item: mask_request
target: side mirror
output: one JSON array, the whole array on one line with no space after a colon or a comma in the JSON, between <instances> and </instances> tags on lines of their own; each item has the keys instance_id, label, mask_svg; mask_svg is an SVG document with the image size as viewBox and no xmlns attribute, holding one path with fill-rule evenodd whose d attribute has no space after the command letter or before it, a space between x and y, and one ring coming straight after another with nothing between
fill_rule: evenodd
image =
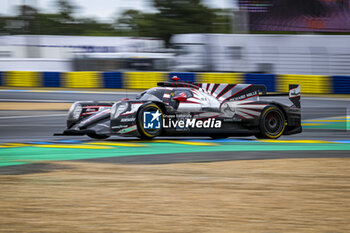
<instances>
[{"instance_id":1,"label":"side mirror","mask_svg":"<svg viewBox=\"0 0 350 233\"><path fill-rule=\"evenodd\" d=\"M187 101L187 97L183 96L177 96L173 98L175 100L181 102L186 102Z\"/></svg>"}]
</instances>

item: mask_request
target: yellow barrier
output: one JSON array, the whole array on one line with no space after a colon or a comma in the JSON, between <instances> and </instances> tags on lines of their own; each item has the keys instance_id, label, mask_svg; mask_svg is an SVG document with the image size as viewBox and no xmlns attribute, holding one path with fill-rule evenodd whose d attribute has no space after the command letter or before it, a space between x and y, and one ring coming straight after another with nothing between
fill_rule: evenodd
<instances>
[{"instance_id":1,"label":"yellow barrier","mask_svg":"<svg viewBox=\"0 0 350 233\"><path fill-rule=\"evenodd\" d=\"M41 86L41 79L38 72L26 71L7 71L9 72L5 72L4 83L5 86L22 87L36 87Z\"/></svg>"},{"instance_id":2,"label":"yellow barrier","mask_svg":"<svg viewBox=\"0 0 350 233\"><path fill-rule=\"evenodd\" d=\"M300 84L301 86L301 93L313 93L322 94L331 93L331 77L326 76L314 75L291 75L287 74L289 75L279 75L276 77L277 85L277 90L280 92L288 92L289 90L289 84Z\"/></svg>"},{"instance_id":3,"label":"yellow barrier","mask_svg":"<svg viewBox=\"0 0 350 233\"><path fill-rule=\"evenodd\" d=\"M101 73L100 72L90 71L83 71L79 72L68 72L64 73L64 87L73 88L99 88L103 85L101 85L102 81Z\"/></svg>"},{"instance_id":4,"label":"yellow barrier","mask_svg":"<svg viewBox=\"0 0 350 233\"><path fill-rule=\"evenodd\" d=\"M199 73L198 76L198 82L203 83L220 83L233 84L242 83L243 79L241 78L243 77L242 73Z\"/></svg>"},{"instance_id":5,"label":"yellow barrier","mask_svg":"<svg viewBox=\"0 0 350 233\"><path fill-rule=\"evenodd\" d=\"M157 86L157 82L162 82L166 81L167 77L167 74L163 72L125 72L124 75L124 80L126 84L126 88L137 89L146 89L151 88Z\"/></svg>"}]
</instances>

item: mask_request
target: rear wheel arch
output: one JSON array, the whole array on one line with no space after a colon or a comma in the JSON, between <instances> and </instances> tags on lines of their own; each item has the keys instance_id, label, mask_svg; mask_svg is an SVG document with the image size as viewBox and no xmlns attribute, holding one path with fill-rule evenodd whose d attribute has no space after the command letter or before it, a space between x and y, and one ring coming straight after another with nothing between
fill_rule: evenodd
<instances>
[{"instance_id":1,"label":"rear wheel arch","mask_svg":"<svg viewBox=\"0 0 350 233\"><path fill-rule=\"evenodd\" d=\"M274 102L270 105L268 106L273 106L273 105L279 108L280 110L284 115L286 123L288 124L288 116L286 111L284 107L279 103Z\"/></svg>"}]
</instances>

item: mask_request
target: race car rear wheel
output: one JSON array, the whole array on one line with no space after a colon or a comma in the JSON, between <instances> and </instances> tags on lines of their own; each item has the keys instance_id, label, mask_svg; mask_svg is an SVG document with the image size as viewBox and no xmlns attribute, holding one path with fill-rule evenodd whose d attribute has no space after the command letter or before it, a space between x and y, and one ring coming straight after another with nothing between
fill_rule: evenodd
<instances>
[{"instance_id":1,"label":"race car rear wheel","mask_svg":"<svg viewBox=\"0 0 350 233\"><path fill-rule=\"evenodd\" d=\"M276 139L280 137L283 133L285 129L286 125L286 122L285 117L283 113L278 107L274 106L268 106L262 113L260 119L260 126L259 124L260 133L254 135L258 138L267 139Z\"/></svg>"},{"instance_id":2,"label":"race car rear wheel","mask_svg":"<svg viewBox=\"0 0 350 233\"><path fill-rule=\"evenodd\" d=\"M151 139L155 137L160 135L162 131L162 126L163 112L161 108L157 105L153 103L151 103L143 106L139 111L137 117L137 128L140 135L140 138L145 139Z\"/></svg>"}]
</instances>

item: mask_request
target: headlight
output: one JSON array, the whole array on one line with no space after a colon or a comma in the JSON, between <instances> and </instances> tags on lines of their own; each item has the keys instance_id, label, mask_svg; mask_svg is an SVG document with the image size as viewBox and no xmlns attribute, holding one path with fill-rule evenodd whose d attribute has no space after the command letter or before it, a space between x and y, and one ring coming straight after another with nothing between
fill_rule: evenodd
<instances>
[{"instance_id":1,"label":"headlight","mask_svg":"<svg viewBox=\"0 0 350 233\"><path fill-rule=\"evenodd\" d=\"M75 120L79 119L80 115L82 111L82 106L78 103L74 103L71 107L69 111L69 115L71 119Z\"/></svg>"},{"instance_id":2,"label":"headlight","mask_svg":"<svg viewBox=\"0 0 350 233\"><path fill-rule=\"evenodd\" d=\"M112 105L110 114L112 115L110 116L114 116L118 105L118 103L116 103Z\"/></svg>"},{"instance_id":3,"label":"headlight","mask_svg":"<svg viewBox=\"0 0 350 233\"><path fill-rule=\"evenodd\" d=\"M111 115L113 119L115 119L122 113L127 110L128 106L128 103L126 102L121 102L123 103L115 104L113 105L111 111Z\"/></svg>"}]
</instances>

